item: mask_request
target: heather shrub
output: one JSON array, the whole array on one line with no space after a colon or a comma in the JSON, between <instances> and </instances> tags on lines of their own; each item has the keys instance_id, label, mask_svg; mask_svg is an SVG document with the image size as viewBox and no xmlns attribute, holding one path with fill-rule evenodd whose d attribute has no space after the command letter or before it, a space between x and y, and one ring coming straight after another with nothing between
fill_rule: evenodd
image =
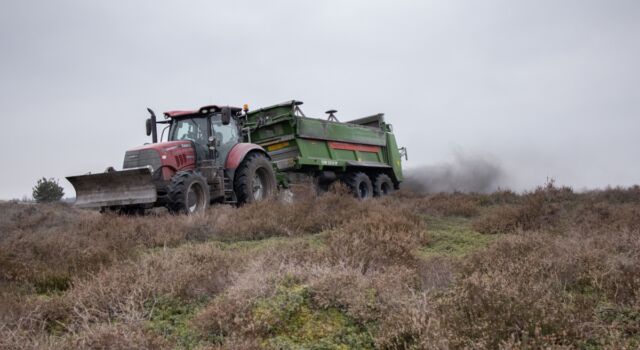
<instances>
[{"instance_id":1,"label":"heather shrub","mask_svg":"<svg viewBox=\"0 0 640 350\"><path fill-rule=\"evenodd\" d=\"M471 217L477 215L479 212L478 202L474 196L457 193L449 194L441 193L439 194L428 195L418 199L415 201L420 212L425 214L441 216L450 216Z\"/></svg>"},{"instance_id":2,"label":"heather shrub","mask_svg":"<svg viewBox=\"0 0 640 350\"><path fill-rule=\"evenodd\" d=\"M101 324L90 327L68 341L67 346L77 349L107 350L112 349L154 349L171 348L170 343L157 334L155 334L147 329L142 321L128 324Z\"/></svg>"},{"instance_id":3,"label":"heather shrub","mask_svg":"<svg viewBox=\"0 0 640 350\"><path fill-rule=\"evenodd\" d=\"M635 185L628 188L618 187L609 187L605 189L601 190L595 190L585 194L589 198L591 198L596 201L601 201L610 203L614 204L631 203L640 203L640 185Z\"/></svg>"},{"instance_id":4,"label":"heather shrub","mask_svg":"<svg viewBox=\"0 0 640 350\"><path fill-rule=\"evenodd\" d=\"M573 212L570 219L573 224L583 229L590 230L601 230L605 231L610 230L620 231L623 230L636 230L640 229L640 208L636 205L628 203L618 204L613 204L606 202L598 202L587 200L582 203L581 202Z\"/></svg>"},{"instance_id":5,"label":"heather shrub","mask_svg":"<svg viewBox=\"0 0 640 350\"><path fill-rule=\"evenodd\" d=\"M609 340L610 332L632 337L638 326L637 320L631 320L625 315L637 313L638 289L640 285L640 262L638 232L615 233L616 239L586 232L571 232L565 235L556 235L538 232L515 236L510 236L494 243L488 251L475 254L466 261L461 269L461 278L438 301L444 327L454 332L452 346L457 347L498 347L502 342L510 339L513 344L534 344L541 347L554 346L568 346L605 345ZM608 321L598 316L597 310L604 305L616 305L608 311L616 314Z\"/></svg>"},{"instance_id":6,"label":"heather shrub","mask_svg":"<svg viewBox=\"0 0 640 350\"><path fill-rule=\"evenodd\" d=\"M195 317L194 324L208 341L226 347L239 341L245 342L256 341L267 348L315 347L332 348L343 346L350 348L404 348L447 343L436 335L440 331L437 320L432 318L434 312L425 295L419 291L420 284L413 269L399 266L364 273L359 269L342 264L336 265L325 260L305 263L294 262L276 267L261 262L252 265L238 277L239 283L233 285L223 294L216 298Z\"/></svg>"},{"instance_id":7,"label":"heather shrub","mask_svg":"<svg viewBox=\"0 0 640 350\"><path fill-rule=\"evenodd\" d=\"M364 274L371 268L407 264L412 264L415 260L413 251L427 243L428 239L424 222L419 216L374 202L363 204L368 209L365 213L354 217L347 223L329 233L327 239L330 258L337 263L342 263L359 268Z\"/></svg>"},{"instance_id":8,"label":"heather shrub","mask_svg":"<svg viewBox=\"0 0 640 350\"><path fill-rule=\"evenodd\" d=\"M75 341L75 335L89 337L85 340L80 339L81 343L96 344L109 344L110 330L105 335L106 339L96 339L97 334L84 334L91 325L110 324L117 324L123 327L116 330L126 329L145 322L152 317L157 303L169 298L193 302L216 295L225 289L233 278L235 272L242 267L243 253L237 252L232 254L212 245L201 244L196 246L187 245L183 247L161 251L141 257L137 260L129 260L117 263L89 277L75 279L71 288L60 296L52 298L2 297L3 303L7 309L1 325L0 330L12 335L12 339L30 338L45 335L44 341L49 341L48 337L62 337L64 341ZM141 335L130 340L136 342L151 339ZM90 347L99 345L86 345Z\"/></svg>"},{"instance_id":9,"label":"heather shrub","mask_svg":"<svg viewBox=\"0 0 640 350\"><path fill-rule=\"evenodd\" d=\"M500 205L511 204L515 204L519 202L520 196L513 191L509 189L499 189L496 191L491 193L485 194L477 194L478 203L482 206Z\"/></svg>"},{"instance_id":10,"label":"heather shrub","mask_svg":"<svg viewBox=\"0 0 640 350\"><path fill-rule=\"evenodd\" d=\"M51 227L61 227L79 221L84 218L89 217L95 213L76 209L66 204L62 203L21 204L14 202L0 202L0 240L6 239L16 232L26 233L44 225Z\"/></svg>"},{"instance_id":11,"label":"heather shrub","mask_svg":"<svg viewBox=\"0 0 640 350\"><path fill-rule=\"evenodd\" d=\"M521 227L522 213L524 209L521 206L509 205L490 208L486 213L472 222L472 227L475 231L487 234L510 233L516 232Z\"/></svg>"},{"instance_id":12,"label":"heather shrub","mask_svg":"<svg viewBox=\"0 0 640 350\"><path fill-rule=\"evenodd\" d=\"M163 251L145 256L137 261L124 261L89 278L75 281L74 286L66 295L77 316L76 321L88 322L109 322L126 319L143 319L148 316L149 311L145 305L153 304L154 299L166 296L190 300L196 300L203 297L209 297L223 291L233 278L234 271L242 266L241 255L229 253L209 244L202 245L186 245L173 250Z\"/></svg>"},{"instance_id":13,"label":"heather shrub","mask_svg":"<svg viewBox=\"0 0 640 350\"><path fill-rule=\"evenodd\" d=\"M477 201L472 195L464 195L460 193L449 194L451 195L439 194L429 197L428 198L428 206L433 206L437 212L441 213L444 216L452 216L471 217L477 215L479 211Z\"/></svg>"},{"instance_id":14,"label":"heather shrub","mask_svg":"<svg viewBox=\"0 0 640 350\"><path fill-rule=\"evenodd\" d=\"M510 233L518 231L527 231L544 230L557 232L577 226L590 230L615 230L628 229L633 230L640 227L640 210L634 202L636 186L626 190L620 188L576 194L568 187L556 188L552 182L544 187L540 187L532 192L522 195L516 204L506 205L496 205L488 207L482 215L473 221L474 230L484 233Z\"/></svg>"},{"instance_id":15,"label":"heather shrub","mask_svg":"<svg viewBox=\"0 0 640 350\"><path fill-rule=\"evenodd\" d=\"M521 196L508 191L492 194L441 194L424 196L400 191L383 198L359 202L335 189L320 195L304 187L294 189L293 201L249 204L240 208L219 205L200 216L175 216L157 211L146 217L125 217L75 209L63 204L28 205L0 203L0 348L21 349L100 348L196 348L205 349L314 348L452 349L459 348L636 348L640 347L640 213L635 188L579 193L548 185ZM488 245L473 246L463 255L444 250L428 255L429 240L424 221L434 226L431 234L445 244L474 233L468 225L481 232L508 233L493 237Z\"/></svg>"},{"instance_id":16,"label":"heather shrub","mask_svg":"<svg viewBox=\"0 0 640 350\"><path fill-rule=\"evenodd\" d=\"M551 183L545 187L540 187L533 192L523 195L519 204L498 206L491 208L482 216L474 221L472 227L477 231L483 233L510 233L519 230L527 231L536 230L556 230L561 223L565 208L562 204L573 196L573 192L568 188L557 189Z\"/></svg>"},{"instance_id":17,"label":"heather shrub","mask_svg":"<svg viewBox=\"0 0 640 350\"><path fill-rule=\"evenodd\" d=\"M259 251L252 252L251 258L235 276L232 284L222 293L210 302L194 319L194 324L210 342L218 343L231 338L241 339L261 336L265 335L263 331L265 323L259 323L254 318L252 313L256 300L268 298L274 294L279 283L286 279L291 280L294 272L304 271L306 266L313 265L325 260L322 252L306 242L288 242L275 246L269 246Z\"/></svg>"},{"instance_id":18,"label":"heather shrub","mask_svg":"<svg viewBox=\"0 0 640 350\"><path fill-rule=\"evenodd\" d=\"M418 289L424 292L439 292L449 287L455 280L455 275L459 268L459 263L457 259L444 256L431 256L433 257L419 259L415 268L415 277L418 284Z\"/></svg>"},{"instance_id":19,"label":"heather shrub","mask_svg":"<svg viewBox=\"0 0 640 350\"><path fill-rule=\"evenodd\" d=\"M277 236L293 236L316 233L331 229L349 220L365 210L356 199L344 194L330 192L317 196L308 193L305 198L295 200L291 203L276 200L254 203L246 205L223 216L215 223L211 225L213 232L212 237L224 240L243 240L260 239Z\"/></svg>"},{"instance_id":20,"label":"heather shrub","mask_svg":"<svg viewBox=\"0 0 640 350\"><path fill-rule=\"evenodd\" d=\"M95 271L114 262L132 256L138 249L162 246L173 246L186 241L191 226L197 225L198 218L163 216L165 217L122 217L114 215L101 215L96 212L79 210L60 205L15 205L10 210L9 215L4 215L3 226L3 235L0 241L0 280L13 283L25 284L41 292L56 290L63 290L69 287L72 277Z\"/></svg>"}]
</instances>

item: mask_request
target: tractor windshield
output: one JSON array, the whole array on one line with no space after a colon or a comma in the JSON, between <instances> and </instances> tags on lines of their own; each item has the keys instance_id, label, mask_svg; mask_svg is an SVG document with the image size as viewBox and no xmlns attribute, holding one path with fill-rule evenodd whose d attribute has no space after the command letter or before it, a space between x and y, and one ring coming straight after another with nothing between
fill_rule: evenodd
<instances>
[{"instance_id":1,"label":"tractor windshield","mask_svg":"<svg viewBox=\"0 0 640 350\"><path fill-rule=\"evenodd\" d=\"M217 153L216 164L220 166L224 166L227 156L230 151L240 140L238 127L235 120L232 118L229 123L225 125L222 121L220 113L212 116L211 121L212 133L214 136L217 144L216 149Z\"/></svg>"},{"instance_id":2,"label":"tractor windshield","mask_svg":"<svg viewBox=\"0 0 640 350\"><path fill-rule=\"evenodd\" d=\"M169 140L173 141L184 140L189 140L202 145L206 146L208 138L207 127L207 120L204 118L183 118L176 121L172 124Z\"/></svg>"},{"instance_id":3,"label":"tractor windshield","mask_svg":"<svg viewBox=\"0 0 640 350\"><path fill-rule=\"evenodd\" d=\"M197 159L204 159L208 158L208 130L207 119L202 117L196 117L192 118L186 117L174 121L170 129L169 140L174 141L185 140L194 142Z\"/></svg>"}]
</instances>

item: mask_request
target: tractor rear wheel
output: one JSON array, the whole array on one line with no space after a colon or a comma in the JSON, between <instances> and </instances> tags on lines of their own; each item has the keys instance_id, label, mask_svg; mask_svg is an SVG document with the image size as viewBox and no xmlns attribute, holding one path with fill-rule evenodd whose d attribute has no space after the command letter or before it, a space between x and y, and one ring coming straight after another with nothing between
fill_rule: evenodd
<instances>
[{"instance_id":1,"label":"tractor rear wheel","mask_svg":"<svg viewBox=\"0 0 640 350\"><path fill-rule=\"evenodd\" d=\"M343 179L343 181L348 187L356 198L361 199L367 199L373 197L373 187L370 179L365 173L361 172L354 172L352 173L348 173Z\"/></svg>"},{"instance_id":2,"label":"tractor rear wheel","mask_svg":"<svg viewBox=\"0 0 640 350\"><path fill-rule=\"evenodd\" d=\"M389 176L385 174L378 174L375 178L373 185L374 196L378 197L388 195L394 191L394 186L393 182Z\"/></svg>"},{"instance_id":3,"label":"tractor rear wheel","mask_svg":"<svg viewBox=\"0 0 640 350\"><path fill-rule=\"evenodd\" d=\"M235 174L234 189L237 199L238 205L265 200L275 195L277 187L277 184L274 171L271 163L266 156L260 153L249 153L245 158L237 169Z\"/></svg>"},{"instance_id":4,"label":"tractor rear wheel","mask_svg":"<svg viewBox=\"0 0 640 350\"><path fill-rule=\"evenodd\" d=\"M172 213L189 215L203 212L207 209L210 203L210 198L209 187L204 177L198 173L191 171L183 171L175 174L172 179L168 187L168 208Z\"/></svg>"}]
</instances>

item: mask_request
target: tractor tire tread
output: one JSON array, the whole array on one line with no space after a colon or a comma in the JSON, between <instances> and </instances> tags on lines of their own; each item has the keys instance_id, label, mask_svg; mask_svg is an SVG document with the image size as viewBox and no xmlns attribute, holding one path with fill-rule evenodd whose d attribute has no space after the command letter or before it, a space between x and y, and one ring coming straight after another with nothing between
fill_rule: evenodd
<instances>
[{"instance_id":1,"label":"tractor tire tread","mask_svg":"<svg viewBox=\"0 0 640 350\"><path fill-rule=\"evenodd\" d=\"M394 184L391 178L387 174L381 173L376 175L373 181L373 186L374 196L378 197L383 196L390 193L394 191ZM386 194L383 188L383 186L386 184L388 186Z\"/></svg>"},{"instance_id":2,"label":"tractor tire tread","mask_svg":"<svg viewBox=\"0 0 640 350\"><path fill-rule=\"evenodd\" d=\"M207 197L206 203L208 206L208 194L209 192L206 180L202 175L192 170L185 171L180 171L173 176L167 188L168 200L167 208L173 213L186 213L186 209L187 203L185 202L188 183L191 178L195 179L192 181L201 181L205 186L204 192Z\"/></svg>"},{"instance_id":3,"label":"tractor tire tread","mask_svg":"<svg viewBox=\"0 0 640 350\"><path fill-rule=\"evenodd\" d=\"M242 205L254 201L251 197L251 179L253 178L252 167L255 162L261 162L265 161L265 165L270 164L270 162L263 153L253 152L248 154L235 171L234 190L236 196L238 205ZM275 174L272 173L271 186L271 194L275 193L276 180L275 179Z\"/></svg>"},{"instance_id":4,"label":"tractor tire tread","mask_svg":"<svg viewBox=\"0 0 640 350\"><path fill-rule=\"evenodd\" d=\"M351 172L344 175L343 181L352 192L355 197L359 199L365 199L369 198L373 196L373 186L369 177L365 173L361 172ZM359 189L360 185L363 181L366 184L368 193L368 195L364 197L361 197Z\"/></svg>"}]
</instances>

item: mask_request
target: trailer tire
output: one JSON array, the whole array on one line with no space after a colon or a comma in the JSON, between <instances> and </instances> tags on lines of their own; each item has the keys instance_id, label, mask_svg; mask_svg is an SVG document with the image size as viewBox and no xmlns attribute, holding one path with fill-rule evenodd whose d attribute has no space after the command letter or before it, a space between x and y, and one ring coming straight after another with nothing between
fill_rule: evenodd
<instances>
[{"instance_id":1,"label":"trailer tire","mask_svg":"<svg viewBox=\"0 0 640 350\"><path fill-rule=\"evenodd\" d=\"M356 198L364 200L373 197L373 187L370 179L365 173L361 172L352 172L354 173L349 173L344 177L343 182L348 186L352 193Z\"/></svg>"},{"instance_id":2,"label":"trailer tire","mask_svg":"<svg viewBox=\"0 0 640 350\"><path fill-rule=\"evenodd\" d=\"M253 152L248 154L238 167L235 174L234 189L236 196L238 205L260 201L267 199L275 195L277 187L276 179L272 164L264 154L257 152Z\"/></svg>"},{"instance_id":3,"label":"trailer tire","mask_svg":"<svg viewBox=\"0 0 640 350\"><path fill-rule=\"evenodd\" d=\"M210 196L209 187L204 177L198 173L191 171L182 171L175 174L172 178L170 183L167 188L168 196L168 203L167 207L169 211L175 214L185 214L189 215L203 212L209 207L210 201Z\"/></svg>"},{"instance_id":4,"label":"trailer tire","mask_svg":"<svg viewBox=\"0 0 640 350\"><path fill-rule=\"evenodd\" d=\"M373 186L374 196L379 197L384 196L390 194L394 191L394 184L390 177L386 174L379 174L374 178Z\"/></svg>"}]
</instances>

